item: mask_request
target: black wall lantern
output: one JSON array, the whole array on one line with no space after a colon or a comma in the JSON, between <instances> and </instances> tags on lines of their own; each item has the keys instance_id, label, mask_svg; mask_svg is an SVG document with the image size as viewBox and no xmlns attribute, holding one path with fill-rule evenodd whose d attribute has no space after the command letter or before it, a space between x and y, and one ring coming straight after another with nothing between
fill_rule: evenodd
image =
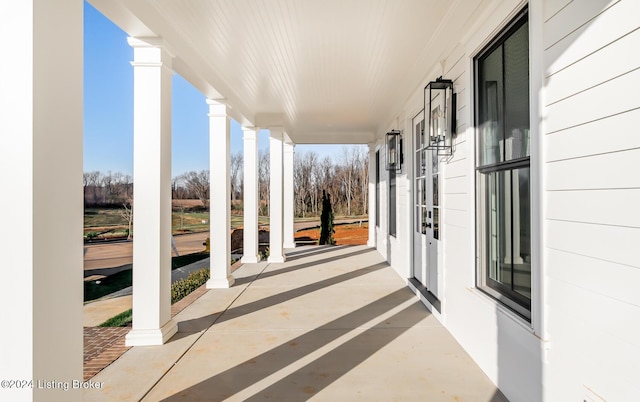
<instances>
[{"instance_id":1,"label":"black wall lantern","mask_svg":"<svg viewBox=\"0 0 640 402\"><path fill-rule=\"evenodd\" d=\"M403 160L402 147L402 136L400 130L392 130L386 134L386 170L393 170L400 171L402 167Z\"/></svg>"},{"instance_id":2,"label":"black wall lantern","mask_svg":"<svg viewBox=\"0 0 640 402\"><path fill-rule=\"evenodd\" d=\"M428 144L427 149L437 150L437 156L451 156L453 153L453 139L456 133L456 95L453 91L453 81L439 77L436 81L432 81L424 88L424 102L425 120L427 121L426 132L428 136Z\"/></svg>"}]
</instances>

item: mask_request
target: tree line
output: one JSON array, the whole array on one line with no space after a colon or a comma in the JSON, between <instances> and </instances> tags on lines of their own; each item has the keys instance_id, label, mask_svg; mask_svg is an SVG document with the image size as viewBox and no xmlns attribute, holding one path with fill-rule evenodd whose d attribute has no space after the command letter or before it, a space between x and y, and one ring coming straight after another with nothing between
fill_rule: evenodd
<instances>
[{"instance_id":1,"label":"tree line","mask_svg":"<svg viewBox=\"0 0 640 402\"><path fill-rule=\"evenodd\" d=\"M344 147L335 159L328 156L321 158L314 152L296 153L294 157L294 196L295 214L300 217L319 216L322 209L322 196L323 190L331 196L333 210L336 215L367 215L368 199L368 154L365 147ZM92 171L84 173L83 178L85 207L107 207L130 208L133 196L133 181L131 176L121 173ZM173 199L200 199L203 208L208 208L209 198L217 194L210 192L210 172L206 170L187 172L173 178L171 186ZM260 207L259 213L264 216L269 215L269 186L270 164L268 152L259 151L258 172ZM230 174L231 197L234 208L240 208L243 197L243 155L239 152L231 155Z\"/></svg>"}]
</instances>

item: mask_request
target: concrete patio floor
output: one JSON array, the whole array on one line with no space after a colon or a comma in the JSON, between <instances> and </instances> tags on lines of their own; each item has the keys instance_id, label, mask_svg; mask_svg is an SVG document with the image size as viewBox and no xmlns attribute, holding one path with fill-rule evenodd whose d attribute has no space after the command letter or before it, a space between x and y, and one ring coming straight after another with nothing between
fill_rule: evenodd
<instances>
[{"instance_id":1,"label":"concrete patio floor","mask_svg":"<svg viewBox=\"0 0 640 402\"><path fill-rule=\"evenodd\" d=\"M138 400L153 401L195 400L210 401L234 400L317 401L505 401L504 397L445 329L416 298L402 280L375 250L362 246L300 247L287 253L287 262L280 264L261 263L244 265L233 273L237 281L232 288L210 290L175 317L179 326L179 333L163 346L134 347L91 380L104 383L101 390L85 390L84 399L90 401Z\"/></svg>"}]
</instances>

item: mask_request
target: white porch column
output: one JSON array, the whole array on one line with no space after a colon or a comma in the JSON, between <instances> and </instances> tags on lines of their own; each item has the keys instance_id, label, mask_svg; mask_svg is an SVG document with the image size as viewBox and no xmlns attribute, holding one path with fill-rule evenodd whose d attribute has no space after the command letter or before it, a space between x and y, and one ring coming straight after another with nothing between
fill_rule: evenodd
<instances>
[{"instance_id":1,"label":"white porch column","mask_svg":"<svg viewBox=\"0 0 640 402\"><path fill-rule=\"evenodd\" d=\"M283 251L283 129L279 127L270 129L270 199L269 204L270 226L270 237L269 256L268 261L277 263L286 261Z\"/></svg>"},{"instance_id":2,"label":"white porch column","mask_svg":"<svg viewBox=\"0 0 640 402\"><path fill-rule=\"evenodd\" d=\"M375 167L376 160L375 143L368 144L369 150L368 175L368 237L367 246L372 247L376 247L376 235L375 228L377 223L376 220L376 193L375 173L376 165Z\"/></svg>"},{"instance_id":3,"label":"white porch column","mask_svg":"<svg viewBox=\"0 0 640 402\"><path fill-rule=\"evenodd\" d=\"M171 317L171 163L171 81L173 72L171 68L171 56L163 46L161 38L129 38L128 42L134 49L134 150L134 218L133 265L133 317L132 330L126 335L126 346L163 344L178 331L176 323Z\"/></svg>"},{"instance_id":4,"label":"white porch column","mask_svg":"<svg viewBox=\"0 0 640 402\"><path fill-rule=\"evenodd\" d=\"M209 137L210 145L210 254L210 278L207 283L207 288L228 288L235 282L231 272L231 260L230 221L231 200L230 179L230 119L228 115L228 107L219 101L207 99L209 107L210 129Z\"/></svg>"},{"instance_id":5,"label":"white porch column","mask_svg":"<svg viewBox=\"0 0 640 402\"><path fill-rule=\"evenodd\" d=\"M284 147L283 183L284 203L284 214L283 218L284 234L284 248L296 248L294 237L294 185L293 187L294 179L293 171L294 169L294 152L295 146L293 143L285 142Z\"/></svg>"},{"instance_id":6,"label":"white porch column","mask_svg":"<svg viewBox=\"0 0 640 402\"><path fill-rule=\"evenodd\" d=\"M0 198L0 206L4 212L0 237L0 254L2 258L2 290L0 294L3 328L0 346L0 379L5 380L53 379L60 381L82 380L83 360L82 312L83 296L82 283L83 261L82 253L83 197L82 193L83 45L83 4L81 0L58 2L26 1L0 3L0 15L5 16L0 27L0 50L11 57L0 63L0 176L4 188L11 192ZM14 388L0 388L0 401L82 400L82 390ZM17 202L10 194L19 195Z\"/></svg>"},{"instance_id":7,"label":"white porch column","mask_svg":"<svg viewBox=\"0 0 640 402\"><path fill-rule=\"evenodd\" d=\"M258 219L259 197L258 166L258 153L257 136L259 129L254 127L243 127L244 155L244 165L243 172L244 176L243 197L244 220L243 239L243 252L242 263L256 263L259 261L258 246Z\"/></svg>"}]
</instances>

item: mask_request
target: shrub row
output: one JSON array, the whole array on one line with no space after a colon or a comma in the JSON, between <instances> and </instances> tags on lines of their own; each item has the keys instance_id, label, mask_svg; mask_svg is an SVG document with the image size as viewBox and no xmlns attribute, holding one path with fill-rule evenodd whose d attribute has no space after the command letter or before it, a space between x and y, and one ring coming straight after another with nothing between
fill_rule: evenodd
<instances>
[{"instance_id":1,"label":"shrub row","mask_svg":"<svg viewBox=\"0 0 640 402\"><path fill-rule=\"evenodd\" d=\"M171 303L173 304L190 294L193 291L206 283L210 276L210 272L209 268L205 268L193 272L187 277L173 283L171 287ZM132 310L130 309L111 318L99 325L101 327L115 327L126 326L130 324L132 320Z\"/></svg>"},{"instance_id":2,"label":"shrub row","mask_svg":"<svg viewBox=\"0 0 640 402\"><path fill-rule=\"evenodd\" d=\"M185 297L193 291L206 283L210 276L210 268L204 268L193 272L187 277L172 284L171 291L171 303L173 304Z\"/></svg>"}]
</instances>

